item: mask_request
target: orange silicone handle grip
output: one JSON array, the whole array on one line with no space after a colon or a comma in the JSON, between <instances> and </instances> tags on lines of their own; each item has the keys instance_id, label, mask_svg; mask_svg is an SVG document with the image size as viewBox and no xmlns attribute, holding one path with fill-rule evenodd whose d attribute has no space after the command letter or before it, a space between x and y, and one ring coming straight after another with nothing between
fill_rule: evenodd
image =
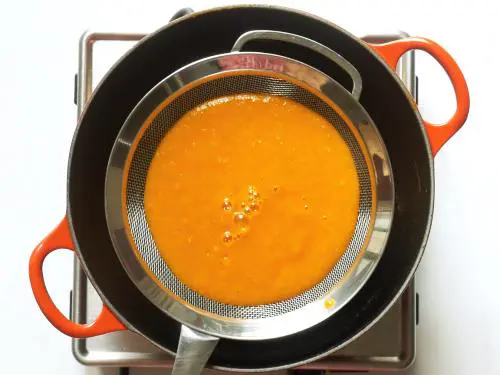
<instances>
[{"instance_id":1,"label":"orange silicone handle grip","mask_svg":"<svg viewBox=\"0 0 500 375\"><path fill-rule=\"evenodd\" d=\"M29 273L31 285L35 298L40 308L49 321L60 331L70 336L79 338L96 336L107 333L127 329L113 314L105 305L95 321L89 324L78 324L68 319L62 314L49 296L44 280L42 266L47 255L53 251L60 249L65 249L74 250L74 244L71 235L67 218L65 217L60 223L34 250L30 258L29 269Z\"/></svg>"},{"instance_id":2,"label":"orange silicone handle grip","mask_svg":"<svg viewBox=\"0 0 500 375\"><path fill-rule=\"evenodd\" d=\"M424 124L426 129L431 147L432 154L435 156L442 146L460 129L467 119L470 104L469 91L464 77L460 69L454 59L440 45L428 39L416 37L412 38L408 38L382 44L370 44L370 47L376 51L387 63L395 71L399 59L405 52L415 49L426 51L436 59L444 69L449 77L453 86L455 92L457 109L450 120L442 124L434 124L424 120Z\"/></svg>"}]
</instances>

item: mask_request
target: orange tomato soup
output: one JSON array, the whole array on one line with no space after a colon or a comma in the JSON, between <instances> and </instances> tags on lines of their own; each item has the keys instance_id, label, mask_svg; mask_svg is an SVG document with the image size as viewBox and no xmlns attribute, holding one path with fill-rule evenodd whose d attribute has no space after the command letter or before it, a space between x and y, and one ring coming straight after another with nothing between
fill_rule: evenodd
<instances>
[{"instance_id":1,"label":"orange tomato soup","mask_svg":"<svg viewBox=\"0 0 500 375\"><path fill-rule=\"evenodd\" d=\"M204 104L185 114L163 139L150 166L145 189L145 208L149 226L162 257L181 281L194 290L211 299L234 305L255 305L273 303L298 295L321 281L341 257L353 234L358 211L359 188L356 170L350 151L337 131L322 117L300 104L286 98L252 95L227 96Z\"/></svg>"}]
</instances>

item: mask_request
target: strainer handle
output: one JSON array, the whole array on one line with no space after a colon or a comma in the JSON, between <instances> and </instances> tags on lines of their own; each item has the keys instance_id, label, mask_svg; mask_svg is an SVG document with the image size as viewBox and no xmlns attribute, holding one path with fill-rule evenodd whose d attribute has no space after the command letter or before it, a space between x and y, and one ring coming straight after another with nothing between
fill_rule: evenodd
<instances>
[{"instance_id":1,"label":"strainer handle","mask_svg":"<svg viewBox=\"0 0 500 375\"><path fill-rule=\"evenodd\" d=\"M301 46L312 50L322 55L335 63L345 71L350 77L353 83L352 96L357 100L359 100L362 89L362 81L361 76L357 69L341 55L329 48L311 39L298 35L286 32L266 30L252 30L244 33L238 38L232 48L232 52L237 52L241 51L244 45L250 41L261 40L272 40L285 42Z\"/></svg>"},{"instance_id":2,"label":"strainer handle","mask_svg":"<svg viewBox=\"0 0 500 375\"><path fill-rule=\"evenodd\" d=\"M171 375L197 375L201 374L206 365L207 362L216 346L219 341L219 338L205 334L183 325L182 324L181 329L180 337L174 364Z\"/></svg>"},{"instance_id":3,"label":"strainer handle","mask_svg":"<svg viewBox=\"0 0 500 375\"><path fill-rule=\"evenodd\" d=\"M75 247L71 235L67 218L65 217L60 223L34 250L30 258L29 267L29 273L31 286L36 300L43 313L49 321L60 331L70 336L79 338L96 336L107 333L127 329L113 314L104 304L100 313L94 322L87 324L79 324L72 321L65 317L57 307L49 295L44 280L42 268L45 257L53 251L60 249L68 249L74 251Z\"/></svg>"},{"instance_id":4,"label":"strainer handle","mask_svg":"<svg viewBox=\"0 0 500 375\"><path fill-rule=\"evenodd\" d=\"M404 53L416 49L425 51L435 58L444 69L452 83L456 98L456 110L451 119L442 124L435 124L428 121L423 121L434 157L441 148L464 124L468 116L470 104L470 99L467 84L462 72L456 62L446 50L432 40L418 37L413 37L382 44L371 44L370 47L374 49L387 63L392 70L395 71L399 60Z\"/></svg>"}]
</instances>

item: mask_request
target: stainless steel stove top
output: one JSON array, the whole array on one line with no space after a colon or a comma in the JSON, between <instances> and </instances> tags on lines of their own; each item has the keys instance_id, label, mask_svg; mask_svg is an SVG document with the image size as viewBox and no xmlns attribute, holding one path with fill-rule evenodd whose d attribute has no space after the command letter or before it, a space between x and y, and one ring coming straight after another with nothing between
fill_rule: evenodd
<instances>
[{"instance_id":1,"label":"stainless steel stove top","mask_svg":"<svg viewBox=\"0 0 500 375\"><path fill-rule=\"evenodd\" d=\"M372 327L354 342L330 356L300 368L334 371L385 371L403 369L411 364L415 356L415 338L418 321L418 298L412 281L405 292L390 310ZM173 358L137 334L125 331L113 333L94 338L82 339L73 339L72 347L75 358L83 364L94 366L139 367L157 367L172 368ZM80 115L96 84L105 72L133 43L142 38L145 34L87 32L81 37L79 53L79 71L75 81L75 101ZM73 320L79 323L92 322L100 311L102 302L75 258L74 279L71 307L71 315ZM410 91L416 96L417 86L413 53L408 53L401 60L397 72ZM368 34L363 39L372 43L378 43L405 37L404 33Z\"/></svg>"}]
</instances>

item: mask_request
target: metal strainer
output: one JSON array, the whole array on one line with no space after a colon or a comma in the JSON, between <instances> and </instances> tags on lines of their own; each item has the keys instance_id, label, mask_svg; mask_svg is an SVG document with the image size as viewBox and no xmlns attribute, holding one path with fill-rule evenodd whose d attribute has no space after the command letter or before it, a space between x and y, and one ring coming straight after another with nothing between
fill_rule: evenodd
<instances>
[{"instance_id":1,"label":"metal strainer","mask_svg":"<svg viewBox=\"0 0 500 375\"><path fill-rule=\"evenodd\" d=\"M331 316L350 300L368 279L381 256L389 233L394 205L392 171L383 142L375 126L358 101L361 91L361 77L355 68L338 54L324 46L304 37L276 31L253 31L241 35L230 53L209 57L186 66L166 78L148 93L134 109L125 122L114 145L108 165L106 185L106 214L111 237L117 254L130 277L147 298L166 313L183 324L183 338L179 349L188 337L210 341L211 336L247 340L264 340L289 335L308 328ZM206 102L222 96L251 93L284 97L297 102L320 114L336 129L348 146L356 166L360 190L359 209L354 233L341 258L322 281L302 294L277 303L255 306L234 306L215 301L194 291L180 281L161 257L147 222L144 206L144 194L148 170L157 148L166 134L186 112ZM327 75L301 62L275 54L239 51L249 40L273 39L306 47L332 60L349 74L353 82L352 94ZM187 326L209 335L190 331ZM327 301L336 301L332 307Z\"/></svg>"}]
</instances>

